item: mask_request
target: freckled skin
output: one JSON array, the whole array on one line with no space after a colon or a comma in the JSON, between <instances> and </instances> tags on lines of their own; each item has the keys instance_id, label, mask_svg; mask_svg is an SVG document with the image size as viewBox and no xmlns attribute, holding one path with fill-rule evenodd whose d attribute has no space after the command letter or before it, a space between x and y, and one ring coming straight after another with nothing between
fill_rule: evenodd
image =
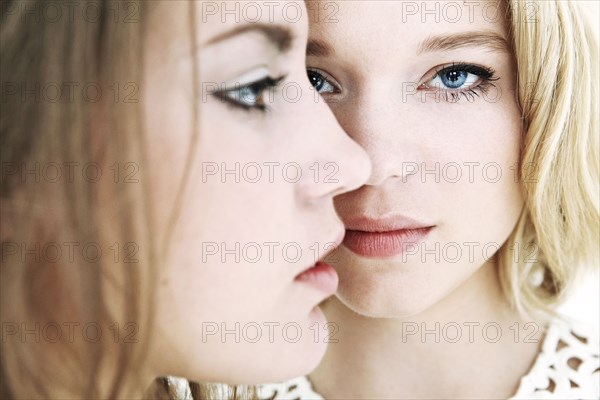
<instances>
[{"instance_id":1,"label":"freckled skin","mask_svg":"<svg viewBox=\"0 0 600 400\"><path fill-rule=\"evenodd\" d=\"M525 323L509 306L500 287L493 253L510 235L524 206L520 185L514 178L514 168L518 164L521 141L521 120L516 98L516 73L511 53L480 46L461 46L441 51L420 51L423 42L434 37L462 35L472 39L475 31L507 38L504 20L485 20L483 8L491 9L498 2L479 2L470 21L468 8L463 8L463 18L454 22L421 13L403 16L403 8L421 4L445 6L451 2L340 1L335 4L337 24L311 18L308 42L317 41L333 50L327 55L307 56L308 70L319 71L338 89L323 95L345 132L367 151L374 167L366 186L335 198L336 208L345 222L360 215L375 219L401 215L433 228L417 247L395 257L361 257L343 245L330 258L341 279L337 295L322 306L329 321L337 325L336 343L330 345L322 362L309 377L316 390L326 398L508 398L513 394L520 378L526 373L538 351L538 343L515 342L508 334L512 325ZM442 80L438 73L449 66L465 63L494 73L486 94L473 86L476 96L458 94L458 101L445 101L453 98L442 84L452 83L451 72ZM496 343L486 341L481 328L492 320L505 332ZM455 343L444 339L442 326L462 327L461 339ZM465 83L481 83L478 78L467 75ZM325 7L324 1L309 3L309 7ZM474 341L468 342L469 326L474 329ZM417 329L407 335L407 328Z\"/></svg>"},{"instance_id":2,"label":"freckled skin","mask_svg":"<svg viewBox=\"0 0 600 400\"><path fill-rule=\"evenodd\" d=\"M455 23L442 19L436 24L434 15L422 22L420 13L411 16L404 3L360 2L340 3L336 16L340 23L328 23L313 19L309 37L326 43L336 51L328 57L308 57L307 66L325 71L342 87L342 94L323 94L344 130L368 152L373 164L373 172L366 186L336 198L336 208L344 220L360 214L375 218L400 214L435 227L418 249L396 258L374 259L359 257L343 246L335 253L335 265L341 278L338 296L349 308L366 315L384 317L405 316L421 312L441 300L467 279L493 255L495 249L505 241L515 225L524 203L519 184L514 178L514 167L518 164L521 133L520 116L515 93L515 68L510 54L475 46L418 54L419 44L428 37L484 30L506 37L504 25L500 20L487 21L483 13L484 4L474 9L471 23L468 7L463 10L463 18ZM445 95L417 89L428 83L431 88L452 80L433 79L435 72L453 63L469 63L494 70L494 81L485 94L475 89L477 96L460 94L457 101L448 102ZM477 82L477 75L466 76L465 82Z\"/></svg>"}]
</instances>

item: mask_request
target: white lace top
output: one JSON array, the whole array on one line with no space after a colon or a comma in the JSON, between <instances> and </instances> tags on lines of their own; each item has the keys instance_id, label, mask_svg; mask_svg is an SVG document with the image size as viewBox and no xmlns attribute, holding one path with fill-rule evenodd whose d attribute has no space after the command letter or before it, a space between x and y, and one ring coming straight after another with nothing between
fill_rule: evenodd
<instances>
[{"instance_id":1,"label":"white lace top","mask_svg":"<svg viewBox=\"0 0 600 400\"><path fill-rule=\"evenodd\" d=\"M541 350L528 374L522 377L517 391L510 399L600 399L600 373L599 342L597 334L584 327L555 321L548 327ZM323 400L323 397L314 391L309 380L305 377L299 377L283 383L263 385L259 388L259 398L267 400Z\"/></svg>"}]
</instances>

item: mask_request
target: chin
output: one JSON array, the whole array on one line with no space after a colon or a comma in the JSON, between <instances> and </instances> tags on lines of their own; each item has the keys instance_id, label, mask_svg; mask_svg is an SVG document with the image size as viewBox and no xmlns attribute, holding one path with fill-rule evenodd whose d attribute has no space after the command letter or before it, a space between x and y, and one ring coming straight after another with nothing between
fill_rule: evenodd
<instances>
[{"instance_id":1,"label":"chin","mask_svg":"<svg viewBox=\"0 0 600 400\"><path fill-rule=\"evenodd\" d=\"M360 315L373 318L404 318L414 316L422 313L444 298L451 289L434 285L430 280L414 280L406 281L396 273L386 274L366 274L362 276L351 275L351 278L347 280L341 279L336 296L344 305L354 312Z\"/></svg>"},{"instance_id":2,"label":"chin","mask_svg":"<svg viewBox=\"0 0 600 400\"><path fill-rule=\"evenodd\" d=\"M295 327L290 326L287 334L283 333L283 324L275 329L276 334L274 343L268 343L260 354L256 356L252 376L248 376L246 380L248 384L259 382L280 382L308 374L316 368L324 356L327 348L328 337L326 328L327 320L321 309L315 306L304 320L294 320ZM302 331L296 330L299 325Z\"/></svg>"},{"instance_id":3,"label":"chin","mask_svg":"<svg viewBox=\"0 0 600 400\"><path fill-rule=\"evenodd\" d=\"M409 298L405 298L396 294L392 294L388 297L384 297L374 296L368 299L364 296L358 295L349 295L341 292L336 296L343 304L354 312L363 316L373 318L405 318L417 315L425 311L441 299L433 298L421 298L418 294Z\"/></svg>"}]
</instances>

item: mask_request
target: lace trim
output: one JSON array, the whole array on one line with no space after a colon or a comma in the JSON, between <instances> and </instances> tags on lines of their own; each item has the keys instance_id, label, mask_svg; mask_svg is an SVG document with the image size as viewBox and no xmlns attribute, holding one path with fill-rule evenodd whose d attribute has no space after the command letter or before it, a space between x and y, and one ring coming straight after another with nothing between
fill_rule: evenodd
<instances>
[{"instance_id":1,"label":"lace trim","mask_svg":"<svg viewBox=\"0 0 600 400\"><path fill-rule=\"evenodd\" d=\"M564 322L555 321L547 330L542 349L529 373L521 379L517 393L510 399L598 399L600 395L600 364L599 351L600 345L597 335L582 326L570 325Z\"/></svg>"},{"instance_id":2,"label":"lace trim","mask_svg":"<svg viewBox=\"0 0 600 400\"><path fill-rule=\"evenodd\" d=\"M322 396L321 396L313 390L310 382L306 377L302 376L283 383L263 385L259 387L258 394L259 399L264 400L324 400Z\"/></svg>"}]
</instances>

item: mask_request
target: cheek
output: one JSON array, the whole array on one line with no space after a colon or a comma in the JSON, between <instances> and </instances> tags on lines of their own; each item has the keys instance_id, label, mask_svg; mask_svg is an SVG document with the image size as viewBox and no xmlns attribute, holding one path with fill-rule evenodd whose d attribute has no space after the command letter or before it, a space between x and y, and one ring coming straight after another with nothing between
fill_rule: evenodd
<instances>
[{"instance_id":1,"label":"cheek","mask_svg":"<svg viewBox=\"0 0 600 400\"><path fill-rule=\"evenodd\" d=\"M185 176L187 157L193 132L192 125L194 118L194 104L192 92L186 82L186 78L191 76L192 69L187 65L179 65L163 63L157 60L158 54L146 62L153 68L146 68L145 84L143 94L145 129L145 147L147 151L147 171L143 171L152 204L156 227L155 243L163 243L166 238L167 229L171 215L175 207L178 192Z\"/></svg>"},{"instance_id":2,"label":"cheek","mask_svg":"<svg viewBox=\"0 0 600 400\"><path fill-rule=\"evenodd\" d=\"M219 104L204 104L202 110L199 144L193 162L185 164L190 142L181 145L180 158L171 160L178 165L184 165L188 175L178 175L174 186L165 173L162 178L171 191L163 188L166 197L170 195L169 211L176 207L179 213L175 227L169 239L170 249L165 268L171 291L176 301L194 308L197 314L209 319L226 318L241 313L239 304L244 304L247 315L260 315L274 305L274 291L256 292L257 287L280 288L282 279L290 272L281 266L282 243L299 242L296 226L300 223L293 206L294 194L293 185L274 178L270 180L264 163L278 159L269 154L270 148L264 144L265 138L243 123L243 117L233 119L231 110ZM175 195L183 177L186 186L181 203L175 203ZM163 220L162 228L166 229L169 225ZM263 178L256 181L257 172Z\"/></svg>"},{"instance_id":3,"label":"cheek","mask_svg":"<svg viewBox=\"0 0 600 400\"><path fill-rule=\"evenodd\" d=\"M430 132L428 141L422 144L420 163L424 163L432 173L411 176L398 192L399 200L411 199L404 204L412 204L418 199L419 208L436 221L437 227L421 249L436 250L433 254L421 252L396 259L392 269L387 265L358 258L344 248L335 253L340 279L339 298L358 313L374 316L399 316L417 313L432 305L471 277L505 241L516 224L523 205L523 198L515 173L518 163L521 136L519 114L515 104L485 104L477 107L476 103L463 107L468 113L451 112L443 127L422 126L423 131ZM457 107L448 104L448 110L456 111ZM375 275L373 269L381 268Z\"/></svg>"},{"instance_id":4,"label":"cheek","mask_svg":"<svg viewBox=\"0 0 600 400\"><path fill-rule=\"evenodd\" d=\"M436 194L442 211L442 230L446 240L476 242L481 246L491 243L501 245L506 239L516 223L523 205L523 198L518 176L521 141L521 128L519 114L516 103L512 101L503 100L495 103L472 104L473 111L448 123L453 128L443 133L454 140L437 139L436 146L432 151L431 161L440 160L440 183Z\"/></svg>"}]
</instances>

